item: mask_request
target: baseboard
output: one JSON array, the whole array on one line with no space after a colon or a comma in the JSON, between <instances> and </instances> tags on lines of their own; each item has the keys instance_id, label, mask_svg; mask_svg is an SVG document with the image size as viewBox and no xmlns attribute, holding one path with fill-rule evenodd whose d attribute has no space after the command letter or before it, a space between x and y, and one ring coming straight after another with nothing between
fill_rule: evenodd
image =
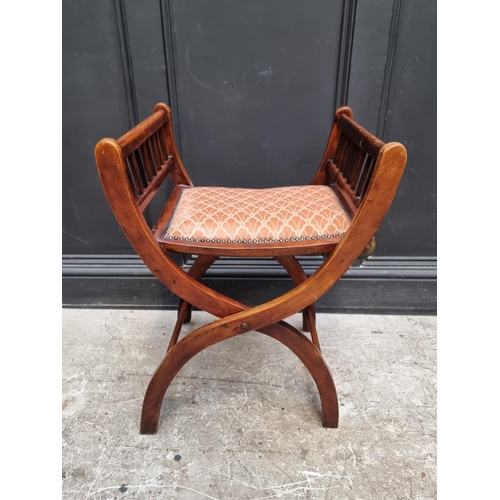
<instances>
[{"instance_id":1,"label":"baseboard","mask_svg":"<svg viewBox=\"0 0 500 500\"><path fill-rule=\"evenodd\" d=\"M329 312L383 314L423 314L434 315L437 311L437 259L430 257L372 257L360 265L354 265L332 289L318 300L318 311ZM157 280L137 256L97 256L63 255L63 307L108 308L157 308L174 309L177 305L177 298ZM273 259L261 259L221 258L207 273L203 283L250 306L265 302L290 290L293 286L285 271ZM319 256L299 258L306 274L311 275L323 261ZM184 266L187 270L192 260L186 259Z\"/></svg>"}]
</instances>

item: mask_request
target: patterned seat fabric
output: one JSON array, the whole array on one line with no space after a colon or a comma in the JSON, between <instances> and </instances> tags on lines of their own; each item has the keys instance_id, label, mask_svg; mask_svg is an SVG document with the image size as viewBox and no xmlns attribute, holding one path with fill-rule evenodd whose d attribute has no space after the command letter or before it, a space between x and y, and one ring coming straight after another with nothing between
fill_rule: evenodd
<instances>
[{"instance_id":1,"label":"patterned seat fabric","mask_svg":"<svg viewBox=\"0 0 500 500\"><path fill-rule=\"evenodd\" d=\"M266 243L325 239L343 236L349 225L351 219L331 187L313 185L272 188L268 189L252 189L213 187L184 187L170 218L163 236L167 239L221 243Z\"/></svg>"}]
</instances>

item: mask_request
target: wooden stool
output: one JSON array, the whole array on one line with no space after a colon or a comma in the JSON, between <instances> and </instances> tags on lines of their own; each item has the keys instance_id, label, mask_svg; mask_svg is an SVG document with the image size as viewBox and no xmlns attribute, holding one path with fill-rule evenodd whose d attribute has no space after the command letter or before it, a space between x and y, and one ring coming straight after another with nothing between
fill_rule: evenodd
<instances>
[{"instance_id":1,"label":"wooden stool","mask_svg":"<svg viewBox=\"0 0 500 500\"><path fill-rule=\"evenodd\" d=\"M320 395L324 427L338 427L338 402L334 382L320 350L315 318L315 302L337 282L358 257L366 258L374 249L374 235L394 199L406 162L406 151L402 145L394 142L385 144L355 122L350 108L342 107L337 112L322 161L310 185L262 189L250 189L211 187L194 187L179 156L173 137L170 108L161 102L155 106L153 114L117 140L103 138L96 146L96 162L104 191L117 220L134 249L157 278L180 298L177 321L165 357L150 380L143 403L140 432L148 435L157 431L161 407L166 390L178 371L194 356L209 346L226 339L255 330L274 338L292 350L304 364L316 383ZM219 256L273 257L284 267L296 285L293 290L269 302L252 308L214 291L200 282L203 275ZM174 188L155 226L151 230L142 214L161 185L168 177L174 184ZM182 323L190 321L192 305L221 318L195 330L178 342ZM295 256L328 253L321 267L307 278ZM188 273L179 268L166 252L190 253L198 256ZM311 340L282 319L302 310L304 330L311 332Z\"/></svg>"}]
</instances>

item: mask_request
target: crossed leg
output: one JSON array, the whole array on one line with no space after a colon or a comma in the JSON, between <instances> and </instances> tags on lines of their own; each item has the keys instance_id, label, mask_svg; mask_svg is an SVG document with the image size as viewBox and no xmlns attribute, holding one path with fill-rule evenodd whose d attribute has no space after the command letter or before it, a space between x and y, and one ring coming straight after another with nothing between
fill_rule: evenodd
<instances>
[{"instance_id":1,"label":"crossed leg","mask_svg":"<svg viewBox=\"0 0 500 500\"><path fill-rule=\"evenodd\" d=\"M141 434L156 434L162 404L166 390L179 370L194 356L211 345L245 332L235 329L228 328L226 324L215 321L197 329L186 336L181 341L177 342L180 329L184 320L187 302L183 301L180 304L178 317L166 356L157 369L148 386L144 400L141 418ZM337 428L338 424L338 404L335 386L329 369L316 344L312 342L299 331L292 326L283 321L278 322L261 328L257 330L281 342L296 354L306 367L313 378L319 391L323 413L323 426ZM212 256L199 256L191 268L189 275L196 279L200 279L216 258ZM234 302L234 313L248 311L251 318L251 308L243 304ZM294 266L293 262L286 258L286 263L289 267ZM224 317L229 320L233 314ZM299 264L295 261L297 266L301 269Z\"/></svg>"},{"instance_id":2,"label":"crossed leg","mask_svg":"<svg viewBox=\"0 0 500 500\"><path fill-rule=\"evenodd\" d=\"M292 256L275 257L275 259L288 273L297 286L307 279L307 276L296 258ZM182 325L191 321L191 315L192 305L180 298L178 306L178 315L177 320L168 349L169 351L177 341ZM311 333L311 337L313 342L319 350L321 350L318 336L316 328L316 309L315 302L302 311L303 317L303 331ZM205 273L218 257L207 255L202 255L197 258L191 267L188 274L195 279L200 280Z\"/></svg>"}]
</instances>

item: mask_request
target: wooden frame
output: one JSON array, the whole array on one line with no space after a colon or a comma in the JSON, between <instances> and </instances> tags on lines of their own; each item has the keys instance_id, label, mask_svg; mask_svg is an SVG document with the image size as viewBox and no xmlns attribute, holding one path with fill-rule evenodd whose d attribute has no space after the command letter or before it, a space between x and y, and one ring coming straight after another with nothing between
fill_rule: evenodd
<instances>
[{"instance_id":1,"label":"wooden frame","mask_svg":"<svg viewBox=\"0 0 500 500\"><path fill-rule=\"evenodd\" d=\"M136 252L159 280L180 298L178 317L166 355L151 379L143 403L140 432L147 435L157 431L160 412L166 390L178 371L194 356L207 347L223 340L254 330L270 336L284 344L300 358L314 379L320 395L324 427L338 427L338 403L334 382L321 352L315 322L314 302L336 283L359 256L366 257L374 248L373 237L389 208L397 190L406 162L406 150L400 143L385 144L355 122L350 108L342 107L337 111L323 158L311 185L331 185L352 217L352 221L345 235L329 240L258 244L253 246L242 244L231 245L191 242L180 244L165 240L159 230L175 201L175 194L169 198L164 212L152 231L141 214L167 177L176 185L193 186L176 149L172 130L170 109L162 102L155 107L152 115L119 139L103 139L96 145L96 161L103 189L117 220ZM293 290L267 303L251 308L205 286L199 280L220 255L273 256L290 275L296 286ZM191 332L178 341L181 325L189 320L193 305L220 318ZM307 277L294 256L313 253L329 253L323 264L312 276ZM167 251L188 252L199 256L187 274L169 256ZM312 341L282 319L303 310L305 330L311 332Z\"/></svg>"}]
</instances>

